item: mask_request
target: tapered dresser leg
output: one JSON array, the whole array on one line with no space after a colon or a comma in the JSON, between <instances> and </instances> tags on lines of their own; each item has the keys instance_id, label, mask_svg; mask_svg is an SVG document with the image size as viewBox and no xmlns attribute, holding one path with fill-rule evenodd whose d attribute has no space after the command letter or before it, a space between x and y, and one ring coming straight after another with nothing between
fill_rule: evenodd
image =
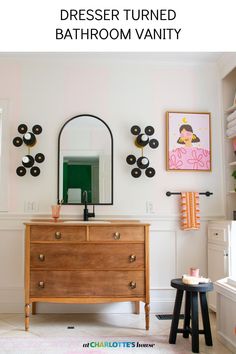
<instances>
[{"instance_id":1,"label":"tapered dresser leg","mask_svg":"<svg viewBox=\"0 0 236 354\"><path fill-rule=\"evenodd\" d=\"M147 303L145 305L145 314L146 326L146 330L149 330L149 324L150 320L149 316L150 312L150 305L151 304Z\"/></svg>"},{"instance_id":2,"label":"tapered dresser leg","mask_svg":"<svg viewBox=\"0 0 236 354\"><path fill-rule=\"evenodd\" d=\"M29 322L30 310L30 306L29 304L25 304L25 330L28 331L29 327Z\"/></svg>"}]
</instances>

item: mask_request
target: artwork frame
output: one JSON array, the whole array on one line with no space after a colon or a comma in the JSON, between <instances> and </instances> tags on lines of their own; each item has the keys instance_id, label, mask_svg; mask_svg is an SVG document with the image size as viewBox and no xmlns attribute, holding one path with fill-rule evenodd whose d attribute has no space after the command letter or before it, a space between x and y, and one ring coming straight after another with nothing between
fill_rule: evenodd
<instances>
[{"instance_id":1,"label":"artwork frame","mask_svg":"<svg viewBox=\"0 0 236 354\"><path fill-rule=\"evenodd\" d=\"M212 172L212 160L211 137L211 112L197 112L175 111L166 111L166 167L167 171L178 172Z\"/></svg>"}]
</instances>

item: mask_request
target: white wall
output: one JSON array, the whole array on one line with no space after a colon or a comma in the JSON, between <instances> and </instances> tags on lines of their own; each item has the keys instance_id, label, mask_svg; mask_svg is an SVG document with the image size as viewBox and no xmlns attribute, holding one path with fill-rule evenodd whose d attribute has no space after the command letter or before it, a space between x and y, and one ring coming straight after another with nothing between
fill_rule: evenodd
<instances>
[{"instance_id":1,"label":"white wall","mask_svg":"<svg viewBox=\"0 0 236 354\"><path fill-rule=\"evenodd\" d=\"M19 310L20 298L23 293L23 235L22 220L30 218L32 213L24 213L24 206L27 201L35 201L39 208L38 213L43 216L50 212L50 205L56 202L57 176L57 138L60 128L66 120L78 114L89 113L101 117L110 127L114 137L114 206L100 206L96 208L97 215L131 217L151 220L151 281L152 309L167 310L173 301L173 292L169 287L170 279L187 271L190 266L199 266L206 276L206 226L208 218L223 217L225 213L222 155L221 110L220 81L216 63L191 60L173 60L173 53L171 60L160 61L157 54L104 54L8 54L0 56L0 99L8 99L10 132L9 149L10 154L9 185L9 213L0 218L0 275L2 271L0 294L0 310L12 309ZM212 115L212 172L166 172L165 167L165 114L166 110L191 111L209 111ZM27 123L31 128L35 123L43 126L43 132L39 137L35 151L44 153L46 157L40 176L35 178L30 175L21 178L16 175L15 170L20 161L24 148L15 148L10 141L16 135L18 123ZM156 171L155 177L150 179L143 177L136 180L130 175L130 169L125 160L128 153L137 153L130 130L135 123L143 128L148 125L154 125L160 145L157 150L148 150L147 155ZM164 193L169 190L174 191L188 190L211 191L215 194L209 198L202 196L200 200L202 226L200 232L180 232L178 225L178 196L167 197ZM63 213L75 216L82 215L82 206L64 206ZM154 214L148 214L145 209L147 200L153 204ZM107 311L111 311L118 305L106 306ZM4 301L16 305L2 306Z\"/></svg>"}]
</instances>

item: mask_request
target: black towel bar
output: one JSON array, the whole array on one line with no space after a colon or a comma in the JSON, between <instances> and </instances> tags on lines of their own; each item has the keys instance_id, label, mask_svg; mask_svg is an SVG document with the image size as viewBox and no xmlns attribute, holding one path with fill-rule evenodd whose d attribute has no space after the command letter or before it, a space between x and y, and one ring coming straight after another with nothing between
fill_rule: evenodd
<instances>
[{"instance_id":1,"label":"black towel bar","mask_svg":"<svg viewBox=\"0 0 236 354\"><path fill-rule=\"evenodd\" d=\"M173 192L167 191L166 193L166 197L167 195L168 197L172 195L179 195L182 193L180 192ZM199 195L204 195L208 197L211 195L213 195L213 193L208 191L204 192L200 192Z\"/></svg>"}]
</instances>

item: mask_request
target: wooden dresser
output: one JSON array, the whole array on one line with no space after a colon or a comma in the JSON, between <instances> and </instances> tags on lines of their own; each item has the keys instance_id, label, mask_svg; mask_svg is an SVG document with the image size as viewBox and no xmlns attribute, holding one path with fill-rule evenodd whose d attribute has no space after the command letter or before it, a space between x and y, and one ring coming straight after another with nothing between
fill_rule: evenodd
<instances>
[{"instance_id":1,"label":"wooden dresser","mask_svg":"<svg viewBox=\"0 0 236 354\"><path fill-rule=\"evenodd\" d=\"M145 305L146 329L149 329L149 225L138 222L113 221L109 223L98 223L94 221L85 223L55 222L26 222L25 247L25 329L29 330L30 305L32 305L32 314L36 313L36 302L70 303L97 303L130 301L135 302L136 313L139 313L139 301L143 301Z\"/></svg>"}]
</instances>

